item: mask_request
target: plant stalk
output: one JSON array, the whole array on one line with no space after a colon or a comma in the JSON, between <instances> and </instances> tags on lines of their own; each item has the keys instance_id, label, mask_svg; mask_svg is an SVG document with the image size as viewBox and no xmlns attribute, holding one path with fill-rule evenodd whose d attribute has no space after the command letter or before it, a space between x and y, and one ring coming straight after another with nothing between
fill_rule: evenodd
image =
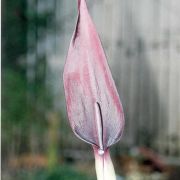
<instances>
[{"instance_id":1,"label":"plant stalk","mask_svg":"<svg viewBox=\"0 0 180 180\"><path fill-rule=\"evenodd\" d=\"M100 150L99 150L95 147L93 147L94 151L95 161L95 166L97 178L97 180L116 180L116 177L114 169L110 155L109 150L110 149L104 150L106 151Z\"/></svg>"}]
</instances>

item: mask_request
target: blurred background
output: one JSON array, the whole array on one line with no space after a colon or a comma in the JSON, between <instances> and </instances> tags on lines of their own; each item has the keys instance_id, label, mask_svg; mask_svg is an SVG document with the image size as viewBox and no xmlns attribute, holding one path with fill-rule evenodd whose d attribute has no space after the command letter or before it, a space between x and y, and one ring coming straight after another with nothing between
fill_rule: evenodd
<instances>
[{"instance_id":1,"label":"blurred background","mask_svg":"<svg viewBox=\"0 0 180 180\"><path fill-rule=\"evenodd\" d=\"M75 25L77 14L77 2L73 0L2 0L2 126L2 180L9 180L54 180L58 179L67 180L83 179L88 180L96 180L93 154L90 146L75 137L71 130L67 120L62 79L63 68L70 41ZM89 10L102 41L113 76L124 108L126 123L124 133L120 142L111 148L111 153L118 179L138 180L151 179L159 180L170 179L175 180L180 178L180 0L141 0L137 1L129 0L87 0Z\"/></svg>"}]
</instances>

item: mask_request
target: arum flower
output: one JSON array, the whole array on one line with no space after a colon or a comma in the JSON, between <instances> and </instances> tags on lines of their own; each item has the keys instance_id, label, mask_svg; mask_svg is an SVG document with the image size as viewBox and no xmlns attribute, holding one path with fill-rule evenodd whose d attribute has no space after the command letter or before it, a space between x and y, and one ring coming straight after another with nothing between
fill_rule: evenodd
<instances>
[{"instance_id":1,"label":"arum flower","mask_svg":"<svg viewBox=\"0 0 180 180\"><path fill-rule=\"evenodd\" d=\"M72 129L76 136L93 146L96 166L96 171L98 180L112 180L116 179L114 170L109 151L109 147L119 141L123 132L124 122L124 115L123 110L118 93L115 86L102 46L94 25L88 11L85 0L78 0L78 15L76 27L72 37L64 69L63 77L67 110L69 121Z\"/></svg>"}]
</instances>

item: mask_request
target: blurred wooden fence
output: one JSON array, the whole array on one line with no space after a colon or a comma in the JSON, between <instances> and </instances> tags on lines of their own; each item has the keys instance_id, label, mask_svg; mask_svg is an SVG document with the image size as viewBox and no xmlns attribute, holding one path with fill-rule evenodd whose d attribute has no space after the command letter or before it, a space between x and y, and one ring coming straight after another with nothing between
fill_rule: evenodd
<instances>
[{"instance_id":1,"label":"blurred wooden fence","mask_svg":"<svg viewBox=\"0 0 180 180\"><path fill-rule=\"evenodd\" d=\"M179 19L180 15L180 0L142 0L138 1L126 0L87 0L90 12L95 23L103 43L112 72L116 84L124 107L126 122L124 134L120 146L124 145L133 146L146 145L152 147L157 150L162 154L180 156L180 23ZM77 9L76 0L51 0L38 0L34 1L28 0L28 8L29 12L34 9L37 17L44 13L52 13L52 18L47 20L45 30L42 35L42 30L38 24L30 25L28 37L29 51L27 58L27 75L29 86L33 80L36 58L45 55L47 65L46 74L47 86L51 87L54 97L54 110L65 112L65 105L62 80L62 71L70 40L75 24ZM32 43L37 43L36 51L31 51ZM31 28L35 27L36 30L32 33Z\"/></svg>"}]
</instances>

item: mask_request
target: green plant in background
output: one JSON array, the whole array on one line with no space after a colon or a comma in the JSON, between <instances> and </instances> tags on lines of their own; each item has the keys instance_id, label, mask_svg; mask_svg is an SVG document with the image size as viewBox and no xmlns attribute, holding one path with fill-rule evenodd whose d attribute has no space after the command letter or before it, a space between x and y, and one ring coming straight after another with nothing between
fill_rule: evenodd
<instances>
[{"instance_id":1,"label":"green plant in background","mask_svg":"<svg viewBox=\"0 0 180 180\"><path fill-rule=\"evenodd\" d=\"M13 157L25 153L40 153L46 151L45 142L41 142L40 139L44 139L45 131L47 130L48 124L46 116L47 109L51 109L52 96L45 83L46 79L46 60L45 56L35 58L34 78L32 82L28 83L27 72L29 67L27 65L26 53L36 51L37 45L37 38L32 40L34 41L31 45L30 50L28 46L27 32L29 31L33 34L37 34L37 28L40 27L45 29L47 20L52 15L47 13L41 14L41 16L37 16L37 9L32 8L29 14L27 12L27 1L21 0L15 1L3 1L3 9L2 16L3 14L2 31L2 48L3 52L2 59L2 151L5 162L7 163L9 157ZM32 3L36 4L34 0ZM38 140L41 143L37 143Z\"/></svg>"},{"instance_id":2,"label":"green plant in background","mask_svg":"<svg viewBox=\"0 0 180 180\"><path fill-rule=\"evenodd\" d=\"M7 153L12 153L14 154L17 149L19 149L18 145L19 146L21 146L21 140L22 138L25 142L27 136L26 132L27 128L27 105L25 100L26 98L26 82L24 77L19 73L9 69L4 69L2 75L2 128L2 152ZM22 137L22 127L24 131ZM23 148L26 149L25 145ZM13 152L8 152L10 151L15 151ZM11 148L8 147L11 146Z\"/></svg>"},{"instance_id":3,"label":"green plant in background","mask_svg":"<svg viewBox=\"0 0 180 180\"><path fill-rule=\"evenodd\" d=\"M51 173L58 165L58 136L59 124L59 120L56 113L50 113L48 118L49 122L48 133L49 140L47 141L50 142L47 148L48 158L48 168Z\"/></svg>"},{"instance_id":4,"label":"green plant in background","mask_svg":"<svg viewBox=\"0 0 180 180\"><path fill-rule=\"evenodd\" d=\"M45 109L37 108L36 104L32 104L29 102L27 100L28 95L26 79L18 72L8 69L3 69L2 83L3 87L2 94L2 136L3 149L2 147L3 152L7 153L10 151L15 151L11 153L29 152L31 148L28 142L30 142L30 132L32 127L37 134L41 135L43 130L45 130L47 126L47 122L45 121L44 112ZM39 106L40 101L42 104L41 100L43 92L41 87L38 87L38 91L41 91L41 96L35 100ZM7 148L12 145L12 148Z\"/></svg>"},{"instance_id":5,"label":"green plant in background","mask_svg":"<svg viewBox=\"0 0 180 180\"><path fill-rule=\"evenodd\" d=\"M22 170L15 173L13 178L12 179L22 180L26 179L27 180L82 180L95 180L96 178L92 176L87 176L86 174L78 172L74 170L69 166L68 166L62 165L64 166L58 166L55 168L50 172L46 170L37 170L29 172L30 171Z\"/></svg>"}]
</instances>

